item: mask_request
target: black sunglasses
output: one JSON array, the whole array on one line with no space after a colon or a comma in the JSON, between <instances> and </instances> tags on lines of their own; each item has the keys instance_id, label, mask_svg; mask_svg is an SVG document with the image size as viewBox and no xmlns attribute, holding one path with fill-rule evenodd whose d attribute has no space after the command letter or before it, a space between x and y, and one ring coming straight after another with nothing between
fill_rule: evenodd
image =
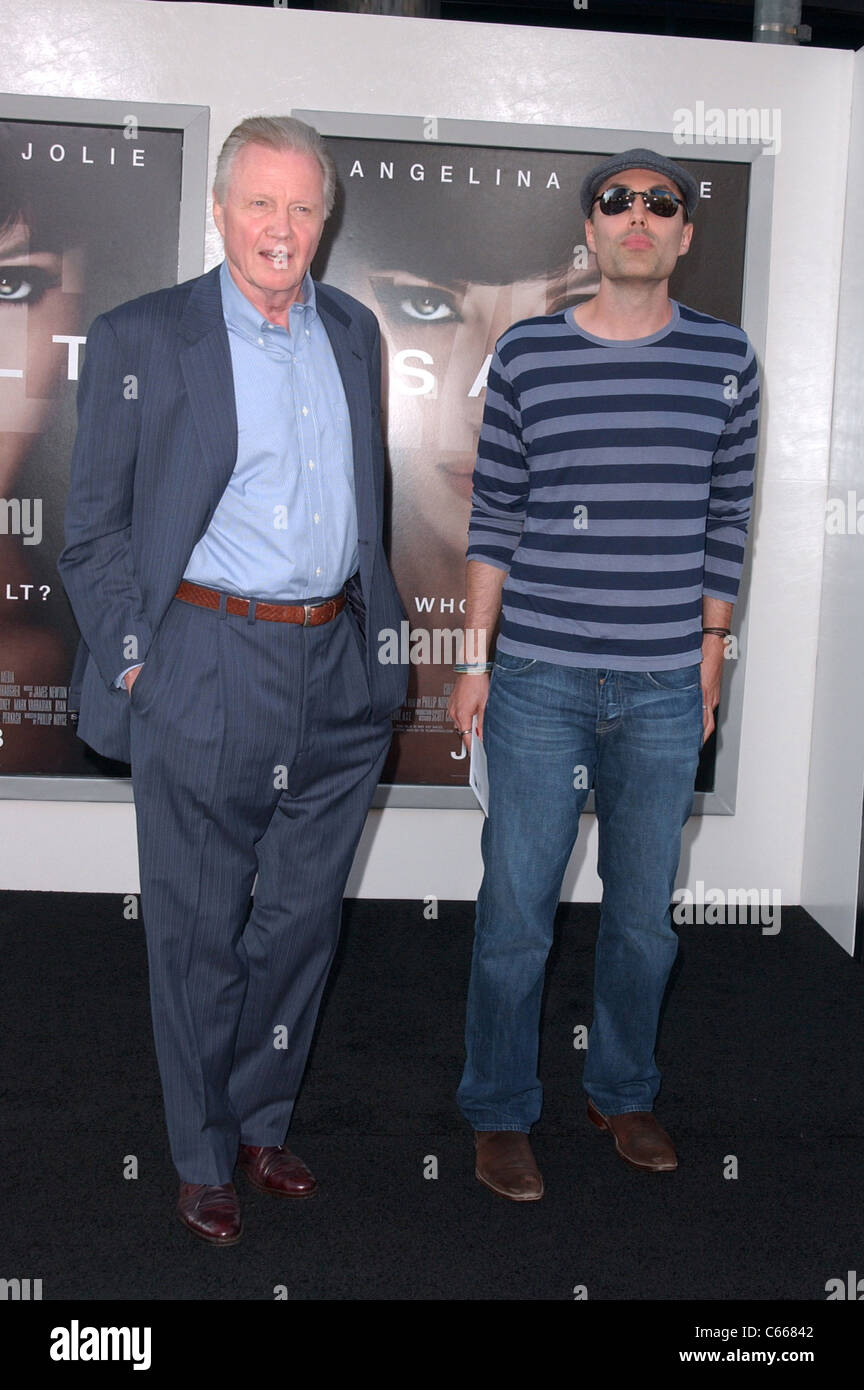
<instances>
[{"instance_id":1,"label":"black sunglasses","mask_svg":"<svg viewBox=\"0 0 864 1390\"><path fill-rule=\"evenodd\" d=\"M674 216L679 206L683 206L683 199L664 187L653 188L646 191L629 189L623 186L612 186L594 198L591 205L592 209L595 203L599 203L601 212L611 216L630 210L633 206L637 195L641 197L646 208L651 212L659 216L668 218Z\"/></svg>"}]
</instances>

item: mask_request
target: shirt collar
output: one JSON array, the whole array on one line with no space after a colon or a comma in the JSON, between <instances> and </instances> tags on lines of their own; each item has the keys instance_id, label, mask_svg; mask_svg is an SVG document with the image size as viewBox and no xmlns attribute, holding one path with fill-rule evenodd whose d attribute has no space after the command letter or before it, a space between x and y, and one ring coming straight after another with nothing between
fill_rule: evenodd
<instances>
[{"instance_id":1,"label":"shirt collar","mask_svg":"<svg viewBox=\"0 0 864 1390\"><path fill-rule=\"evenodd\" d=\"M227 260L223 260L220 269L220 282L224 319L227 325L258 337L264 324L268 322L238 288L229 270ZM317 303L314 283L308 269L301 284L300 296L291 309L300 312L308 325L317 315Z\"/></svg>"}]
</instances>

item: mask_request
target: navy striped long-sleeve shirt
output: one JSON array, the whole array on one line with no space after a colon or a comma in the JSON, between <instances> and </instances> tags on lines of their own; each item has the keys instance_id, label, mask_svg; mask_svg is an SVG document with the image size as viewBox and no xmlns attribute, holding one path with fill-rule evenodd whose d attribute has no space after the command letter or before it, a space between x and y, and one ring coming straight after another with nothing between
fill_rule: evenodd
<instances>
[{"instance_id":1,"label":"navy striped long-sleeve shirt","mask_svg":"<svg viewBox=\"0 0 864 1390\"><path fill-rule=\"evenodd\" d=\"M576 326L570 310L515 323L499 340L492 360L474 478L467 557L509 571L503 588L499 650L573 666L629 670L673 669L701 660L702 595L734 602L738 591L753 489L759 391L758 370L752 346L743 330L672 301L672 319L660 332L638 340L601 340Z\"/></svg>"}]
</instances>

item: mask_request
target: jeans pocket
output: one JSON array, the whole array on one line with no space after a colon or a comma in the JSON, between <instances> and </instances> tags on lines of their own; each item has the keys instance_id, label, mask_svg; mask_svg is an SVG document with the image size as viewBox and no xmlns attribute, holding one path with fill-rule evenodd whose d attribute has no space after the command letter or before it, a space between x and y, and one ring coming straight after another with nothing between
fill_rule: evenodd
<instances>
[{"instance_id":1,"label":"jeans pocket","mask_svg":"<svg viewBox=\"0 0 864 1390\"><path fill-rule=\"evenodd\" d=\"M527 671L536 665L537 659L517 656L507 652L496 652L494 659L494 670L503 674L518 674Z\"/></svg>"},{"instance_id":2,"label":"jeans pocket","mask_svg":"<svg viewBox=\"0 0 864 1390\"><path fill-rule=\"evenodd\" d=\"M648 683L656 689L673 692L684 692L699 689L701 685L700 664L696 664L679 668L643 673Z\"/></svg>"}]
</instances>

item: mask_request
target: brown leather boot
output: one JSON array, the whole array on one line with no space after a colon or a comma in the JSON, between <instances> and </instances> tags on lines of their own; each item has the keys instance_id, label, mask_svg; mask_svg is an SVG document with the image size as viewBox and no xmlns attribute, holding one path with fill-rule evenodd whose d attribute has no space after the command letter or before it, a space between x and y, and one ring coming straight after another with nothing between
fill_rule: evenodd
<instances>
[{"instance_id":1,"label":"brown leather boot","mask_svg":"<svg viewBox=\"0 0 864 1390\"><path fill-rule=\"evenodd\" d=\"M533 1155L527 1134L519 1131L475 1131L476 1160L475 1176L493 1191L512 1200L521 1202L539 1200L544 1194L543 1180Z\"/></svg>"},{"instance_id":2,"label":"brown leather boot","mask_svg":"<svg viewBox=\"0 0 864 1390\"><path fill-rule=\"evenodd\" d=\"M677 1168L677 1157L670 1137L655 1118L652 1112L638 1111L615 1115L603 1115L589 1098L587 1110L589 1120L600 1129L608 1130L613 1136L616 1151L623 1160L637 1170L654 1172L671 1171Z\"/></svg>"}]
</instances>

